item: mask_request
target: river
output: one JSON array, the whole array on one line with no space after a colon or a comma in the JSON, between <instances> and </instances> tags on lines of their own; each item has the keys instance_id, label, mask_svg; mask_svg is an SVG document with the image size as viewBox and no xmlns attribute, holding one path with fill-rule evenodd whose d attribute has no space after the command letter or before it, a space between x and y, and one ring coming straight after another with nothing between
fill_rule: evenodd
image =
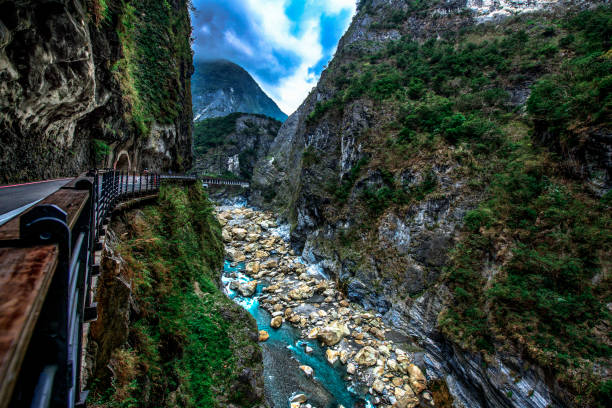
<instances>
[{"instance_id":1,"label":"river","mask_svg":"<svg viewBox=\"0 0 612 408\"><path fill-rule=\"evenodd\" d=\"M277 225L272 215L241 207L221 207L216 211L223 228L227 259L222 279L225 294L249 312L254 318L260 331L264 330L269 337L260 343L263 354L266 398L272 408L361 408L392 405L403 408L410 408L431 400L431 395L426 389L425 377L402 346L392 340L393 332L382 322L382 317L349 302L335 284L320 273L319 268L307 264L291 250L288 241L288 227ZM276 328L271 327L276 319Z\"/></svg>"}]
</instances>

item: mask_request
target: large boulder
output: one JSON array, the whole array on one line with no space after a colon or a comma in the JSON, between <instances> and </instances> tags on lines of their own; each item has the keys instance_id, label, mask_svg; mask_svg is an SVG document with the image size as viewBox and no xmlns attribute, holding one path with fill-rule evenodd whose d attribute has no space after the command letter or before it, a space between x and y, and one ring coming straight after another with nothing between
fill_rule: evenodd
<instances>
[{"instance_id":1,"label":"large boulder","mask_svg":"<svg viewBox=\"0 0 612 408\"><path fill-rule=\"evenodd\" d=\"M410 377L410 385L414 392L418 394L426 389L426 379L421 370L415 365L411 364L408 368L408 373Z\"/></svg>"},{"instance_id":2,"label":"large boulder","mask_svg":"<svg viewBox=\"0 0 612 408\"><path fill-rule=\"evenodd\" d=\"M246 272L250 275L259 273L260 269L260 263L258 262L250 262L248 263L247 263L245 268Z\"/></svg>"},{"instance_id":3,"label":"large boulder","mask_svg":"<svg viewBox=\"0 0 612 408\"><path fill-rule=\"evenodd\" d=\"M312 367L305 365L303 365L299 367L308 377L313 377L314 373L314 371Z\"/></svg>"},{"instance_id":4,"label":"large boulder","mask_svg":"<svg viewBox=\"0 0 612 408\"><path fill-rule=\"evenodd\" d=\"M289 297L294 300L300 300L307 299L313 296L314 292L313 288L307 285L302 285L297 288L290 291L288 294Z\"/></svg>"},{"instance_id":5,"label":"large boulder","mask_svg":"<svg viewBox=\"0 0 612 408\"><path fill-rule=\"evenodd\" d=\"M290 402L293 403L303 403L307 402L308 399L305 394L297 394L290 398Z\"/></svg>"},{"instance_id":6,"label":"large boulder","mask_svg":"<svg viewBox=\"0 0 612 408\"><path fill-rule=\"evenodd\" d=\"M227 248L226 252L228 259L234 262L244 262L246 259L244 253L234 248Z\"/></svg>"},{"instance_id":7,"label":"large boulder","mask_svg":"<svg viewBox=\"0 0 612 408\"><path fill-rule=\"evenodd\" d=\"M234 239L242 241L243 240L246 238L247 232L245 229L241 228L233 228L232 230L232 234L234 238Z\"/></svg>"},{"instance_id":8,"label":"large boulder","mask_svg":"<svg viewBox=\"0 0 612 408\"><path fill-rule=\"evenodd\" d=\"M278 261L274 259L270 259L268 260L267 260L261 264L261 267L265 269L273 269L278 267Z\"/></svg>"},{"instance_id":9,"label":"large boulder","mask_svg":"<svg viewBox=\"0 0 612 408\"><path fill-rule=\"evenodd\" d=\"M265 251L260 250L256 250L254 255L255 259L260 260L269 257L269 253Z\"/></svg>"},{"instance_id":10,"label":"large boulder","mask_svg":"<svg viewBox=\"0 0 612 408\"><path fill-rule=\"evenodd\" d=\"M366 366L373 366L376 364L378 357L378 352L373 348L369 346L366 346L359 351L355 356L355 360L359 365Z\"/></svg>"},{"instance_id":11,"label":"large boulder","mask_svg":"<svg viewBox=\"0 0 612 408\"><path fill-rule=\"evenodd\" d=\"M270 324L272 328L277 329L281 327L282 325L283 320L282 316L275 316L277 317L273 317Z\"/></svg>"},{"instance_id":12,"label":"large boulder","mask_svg":"<svg viewBox=\"0 0 612 408\"><path fill-rule=\"evenodd\" d=\"M259 333L258 338L259 342L264 342L268 340L269 338L269 334L268 332L264 330L260 330Z\"/></svg>"},{"instance_id":13,"label":"large boulder","mask_svg":"<svg viewBox=\"0 0 612 408\"><path fill-rule=\"evenodd\" d=\"M338 359L339 355L339 352L335 350L331 349L327 349L326 352L326 358L328 362L330 365L334 365Z\"/></svg>"},{"instance_id":14,"label":"large boulder","mask_svg":"<svg viewBox=\"0 0 612 408\"><path fill-rule=\"evenodd\" d=\"M396 396L396 402L393 406L393 408L414 408L419 406L419 400L412 389L411 389L409 385L405 385L404 388L396 387L394 393L395 398Z\"/></svg>"},{"instance_id":15,"label":"large boulder","mask_svg":"<svg viewBox=\"0 0 612 408\"><path fill-rule=\"evenodd\" d=\"M241 295L245 297L251 297L255 293L257 286L258 282L256 281L250 281L248 282L240 283L238 287L238 290Z\"/></svg>"},{"instance_id":16,"label":"large boulder","mask_svg":"<svg viewBox=\"0 0 612 408\"><path fill-rule=\"evenodd\" d=\"M376 379L373 384L372 386L373 390L380 394L382 394L385 388L385 385L383 381L379 379Z\"/></svg>"},{"instance_id":17,"label":"large boulder","mask_svg":"<svg viewBox=\"0 0 612 408\"><path fill-rule=\"evenodd\" d=\"M317 334L317 339L323 343L328 346L333 346L339 343L344 337L349 335L350 331L347 326L341 323L336 321L327 326L320 328Z\"/></svg>"}]
</instances>

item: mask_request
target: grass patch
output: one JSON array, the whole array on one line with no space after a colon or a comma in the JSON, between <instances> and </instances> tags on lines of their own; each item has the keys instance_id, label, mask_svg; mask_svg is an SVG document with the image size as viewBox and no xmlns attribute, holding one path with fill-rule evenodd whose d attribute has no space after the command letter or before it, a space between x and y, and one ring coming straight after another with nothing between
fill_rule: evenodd
<instances>
[{"instance_id":1,"label":"grass patch","mask_svg":"<svg viewBox=\"0 0 612 408\"><path fill-rule=\"evenodd\" d=\"M249 407L256 402L249 385L239 378L246 366L255 371L259 362L252 359L260 353L253 335L256 326L245 319L244 312L221 292L217 286L224 255L219 225L212 211L212 205L200 185L189 187L162 186L158 205L147 207L133 218L128 237L122 241L118 250L126 262L133 288L133 297L140 313L132 316L128 346L118 351L119 355L129 356L129 364L115 374L115 381L108 390L95 390L93 405L100 407L148 406L153 407L224 407L230 405Z\"/></svg>"}]
</instances>

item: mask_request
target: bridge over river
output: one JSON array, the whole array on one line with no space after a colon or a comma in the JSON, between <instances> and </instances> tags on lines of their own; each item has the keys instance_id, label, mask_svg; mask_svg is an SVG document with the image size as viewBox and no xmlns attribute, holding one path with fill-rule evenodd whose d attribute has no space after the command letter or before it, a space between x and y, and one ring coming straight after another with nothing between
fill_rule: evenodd
<instances>
[{"instance_id":1,"label":"bridge over river","mask_svg":"<svg viewBox=\"0 0 612 408\"><path fill-rule=\"evenodd\" d=\"M55 407L84 407L88 392L83 390L81 378L82 353L87 324L98 317L93 283L100 271L99 264L107 227L112 211L155 198L162 183L192 183L201 182L206 186L217 185L249 187L248 181L152 173L134 173L111 170L94 170L74 179L52 180L0 187L0 408L29 406L34 408Z\"/></svg>"}]
</instances>

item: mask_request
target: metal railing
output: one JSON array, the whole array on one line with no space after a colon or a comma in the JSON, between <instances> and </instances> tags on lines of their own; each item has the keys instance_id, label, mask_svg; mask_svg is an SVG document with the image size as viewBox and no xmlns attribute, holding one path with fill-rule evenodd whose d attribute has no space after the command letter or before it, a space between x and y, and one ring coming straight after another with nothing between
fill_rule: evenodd
<instances>
[{"instance_id":1,"label":"metal railing","mask_svg":"<svg viewBox=\"0 0 612 408\"><path fill-rule=\"evenodd\" d=\"M103 248L101 239L105 234L105 226L110 222L110 213L118 204L157 193L163 179L192 181L197 179L186 176L164 176L154 173L133 173L110 170L92 170L84 177L77 178L61 191L63 202L74 197L75 202L69 202L69 209L65 210L54 204L39 204L19 218L19 239L11 241L11 246L17 245L22 248L59 248L57 263L37 319L18 372L18 377L13 388L11 401L0 401L0 406L41 408L54 407L84 407L88 392L82 389L81 374L84 324L97 319L97 308L92 295L92 278L101 272L95 253Z\"/></svg>"},{"instance_id":2,"label":"metal railing","mask_svg":"<svg viewBox=\"0 0 612 408\"><path fill-rule=\"evenodd\" d=\"M238 186L246 188L250 186L249 182L245 180L235 180L231 179L213 178L201 178L202 183L208 186L213 185L219 185Z\"/></svg>"},{"instance_id":3,"label":"metal railing","mask_svg":"<svg viewBox=\"0 0 612 408\"><path fill-rule=\"evenodd\" d=\"M174 179L191 180L197 180L201 181L204 185L216 185L239 186L247 188L250 186L250 182L246 180L234 179L221 178L213 177L200 177L193 175L164 175L160 176L163 180L167 179L170 180Z\"/></svg>"}]
</instances>

